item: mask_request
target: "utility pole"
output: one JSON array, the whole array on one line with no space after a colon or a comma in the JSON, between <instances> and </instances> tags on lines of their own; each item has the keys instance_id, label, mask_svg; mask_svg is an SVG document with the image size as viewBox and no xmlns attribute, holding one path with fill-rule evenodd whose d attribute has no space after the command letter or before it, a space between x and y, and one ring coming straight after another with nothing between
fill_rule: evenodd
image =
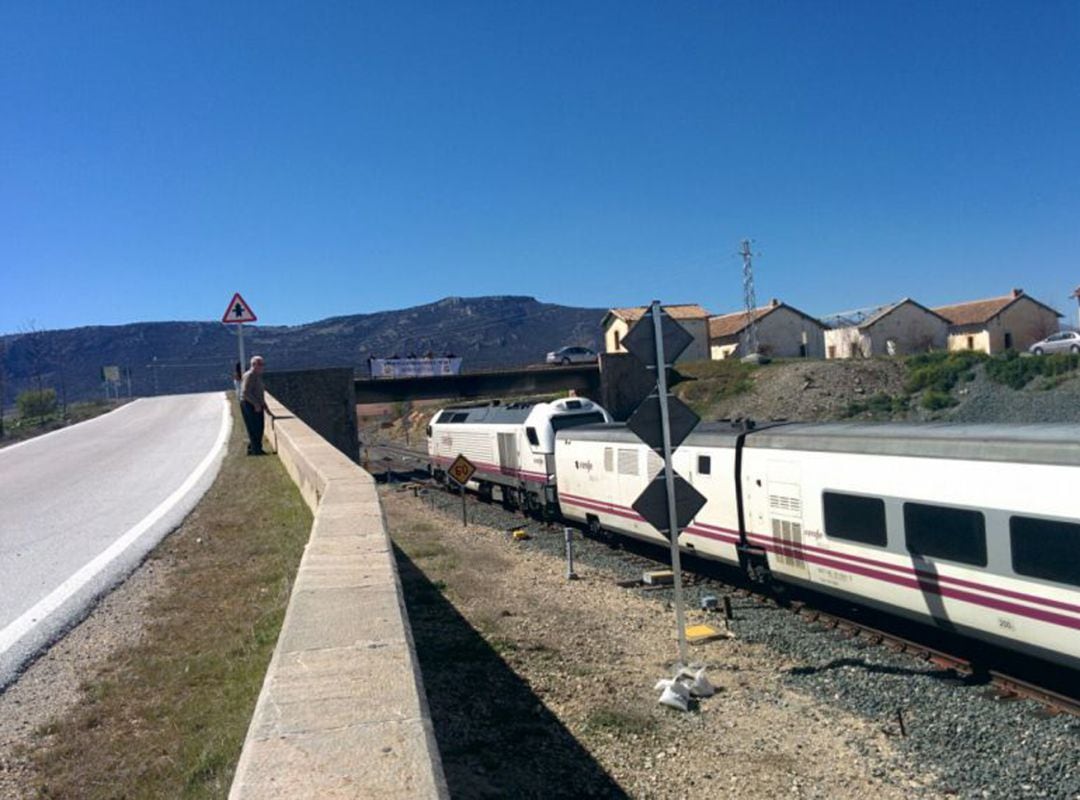
<instances>
[{"instance_id":1,"label":"utility pole","mask_svg":"<svg viewBox=\"0 0 1080 800\"><path fill-rule=\"evenodd\" d=\"M756 323L754 312L757 306L755 294L752 261L751 242L748 238L741 241L740 254L743 260L743 275L744 305L746 310L747 322L745 329L746 352L743 357L752 357L758 353L758 345Z\"/></svg>"},{"instance_id":2,"label":"utility pole","mask_svg":"<svg viewBox=\"0 0 1080 800\"><path fill-rule=\"evenodd\" d=\"M1076 299L1078 303L1078 307L1080 307L1080 286L1078 286L1070 296L1071 297ZM1078 311L1078 323L1080 323L1080 311ZM1078 326L1078 330L1080 330L1080 326Z\"/></svg>"}]
</instances>

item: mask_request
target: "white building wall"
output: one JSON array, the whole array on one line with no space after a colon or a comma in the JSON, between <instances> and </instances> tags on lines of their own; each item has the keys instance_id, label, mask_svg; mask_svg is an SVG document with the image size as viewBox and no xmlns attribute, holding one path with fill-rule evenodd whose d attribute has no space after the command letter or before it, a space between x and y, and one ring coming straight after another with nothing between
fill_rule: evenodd
<instances>
[{"instance_id":1,"label":"white building wall","mask_svg":"<svg viewBox=\"0 0 1080 800\"><path fill-rule=\"evenodd\" d=\"M904 355L914 353L926 352L932 349L945 349L947 344L948 325L945 320L927 312L912 303L905 303L873 324L862 329L863 335L869 337L869 355Z\"/></svg>"},{"instance_id":2,"label":"white building wall","mask_svg":"<svg viewBox=\"0 0 1080 800\"><path fill-rule=\"evenodd\" d=\"M829 359L838 358L869 357L870 353L868 338L863 336L859 328L852 326L843 328L829 329L825 330L824 337L825 357Z\"/></svg>"},{"instance_id":3,"label":"white building wall","mask_svg":"<svg viewBox=\"0 0 1080 800\"><path fill-rule=\"evenodd\" d=\"M781 307L770 313L758 322L757 329L759 345L765 354L782 358L796 358L804 355L801 346L805 344L805 358L823 358L825 354L824 343L824 331L822 326L787 308Z\"/></svg>"}]
</instances>

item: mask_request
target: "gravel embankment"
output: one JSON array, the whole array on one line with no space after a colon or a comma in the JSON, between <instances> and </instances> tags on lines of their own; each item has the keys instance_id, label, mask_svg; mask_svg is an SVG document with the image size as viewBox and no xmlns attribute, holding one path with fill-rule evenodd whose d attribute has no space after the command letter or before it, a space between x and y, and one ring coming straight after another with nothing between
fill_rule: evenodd
<instances>
[{"instance_id":1,"label":"gravel embankment","mask_svg":"<svg viewBox=\"0 0 1080 800\"><path fill-rule=\"evenodd\" d=\"M1059 385L1048 389L1048 383L1042 378L1037 379L1023 389L1015 390L988 380L982 368L976 370L976 378L955 392L960 404L944 416L950 422L1008 422L1013 423L1080 422L1080 376L1068 379Z\"/></svg>"},{"instance_id":2,"label":"gravel embankment","mask_svg":"<svg viewBox=\"0 0 1080 800\"><path fill-rule=\"evenodd\" d=\"M853 719L842 744L865 763L870 779L910 797L1011 798L1080 798L1080 719L1068 716L1048 717L1038 705L1027 701L1007 702L991 700L986 686L970 685L925 662L811 625L790 612L746 598L733 597L735 616L732 628L740 647L754 646L757 660L734 671L721 655L712 665L712 675L720 684L775 670L777 683L746 687L737 708L725 709L725 713L755 715L761 710L806 701L803 713L813 715L790 731L760 729L764 748L783 748L783 737L820 729L825 739L837 733L821 720ZM579 569L607 582L640 577L644 561L639 556L575 535ZM564 591L557 578L563 557L563 534L530 522L525 526L533 538L512 545L522 559L542 558L562 603L578 596ZM505 547L506 536L499 533L522 519L497 507L469 502L470 530L481 525ZM626 597L641 598L659 619L670 617L670 591L619 590ZM460 501L440 494L436 501L448 535L460 535ZM702 594L719 594L725 587L708 578L687 587L687 607L696 610ZM711 743L684 738L683 746L699 748L701 758L709 758ZM820 796L812 786L791 789L795 796ZM606 604L593 612L620 615L621 610ZM613 668L612 678L626 680L624 671ZM900 735L898 709L903 717L906 735ZM732 642L710 645L717 654ZM686 787L685 796L706 796ZM758 735L752 728L743 730L743 735Z\"/></svg>"}]
</instances>

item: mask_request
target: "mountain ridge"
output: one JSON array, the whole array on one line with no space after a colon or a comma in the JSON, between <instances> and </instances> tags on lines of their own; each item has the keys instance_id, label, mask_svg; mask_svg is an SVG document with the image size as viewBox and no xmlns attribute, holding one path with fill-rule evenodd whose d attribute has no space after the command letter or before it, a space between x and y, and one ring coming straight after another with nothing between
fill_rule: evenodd
<instances>
[{"instance_id":1,"label":"mountain ridge","mask_svg":"<svg viewBox=\"0 0 1080 800\"><path fill-rule=\"evenodd\" d=\"M541 361L546 352L571 343L596 348L601 338L600 324L606 309L563 306L520 294L471 297L450 296L419 306L361 314L337 316L291 326L244 325L245 350L248 356L257 352L266 358L268 370L350 366L364 374L368 357L451 352L464 358L464 370L520 366ZM31 332L2 336L5 404L26 388L52 387L69 402L102 396L101 367L119 365L124 375L120 394L127 394L127 375L131 376L131 393L136 396L228 389L237 355L236 333L220 322L180 321L154 321Z\"/></svg>"}]
</instances>

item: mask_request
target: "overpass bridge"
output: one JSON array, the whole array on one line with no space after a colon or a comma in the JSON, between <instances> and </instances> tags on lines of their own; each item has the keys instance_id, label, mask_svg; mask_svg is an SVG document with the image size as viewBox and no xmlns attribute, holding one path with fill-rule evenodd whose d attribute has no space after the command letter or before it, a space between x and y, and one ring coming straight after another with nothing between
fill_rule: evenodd
<instances>
[{"instance_id":1,"label":"overpass bridge","mask_svg":"<svg viewBox=\"0 0 1080 800\"><path fill-rule=\"evenodd\" d=\"M599 401L601 389L601 372L598 364L579 364L463 373L456 375L386 379L357 378L354 382L355 399L358 404L439 399L447 400L554 394L574 390L578 395Z\"/></svg>"},{"instance_id":2,"label":"overpass bridge","mask_svg":"<svg viewBox=\"0 0 1080 800\"><path fill-rule=\"evenodd\" d=\"M450 401L483 398L553 395L571 391L600 403L617 420L625 420L652 386L648 375L629 354L601 354L599 364L534 367L421 378L381 379L358 378L352 367L264 372L264 381L268 391L295 415L355 462L359 463L359 440L356 413L357 404L439 399Z\"/></svg>"}]
</instances>

